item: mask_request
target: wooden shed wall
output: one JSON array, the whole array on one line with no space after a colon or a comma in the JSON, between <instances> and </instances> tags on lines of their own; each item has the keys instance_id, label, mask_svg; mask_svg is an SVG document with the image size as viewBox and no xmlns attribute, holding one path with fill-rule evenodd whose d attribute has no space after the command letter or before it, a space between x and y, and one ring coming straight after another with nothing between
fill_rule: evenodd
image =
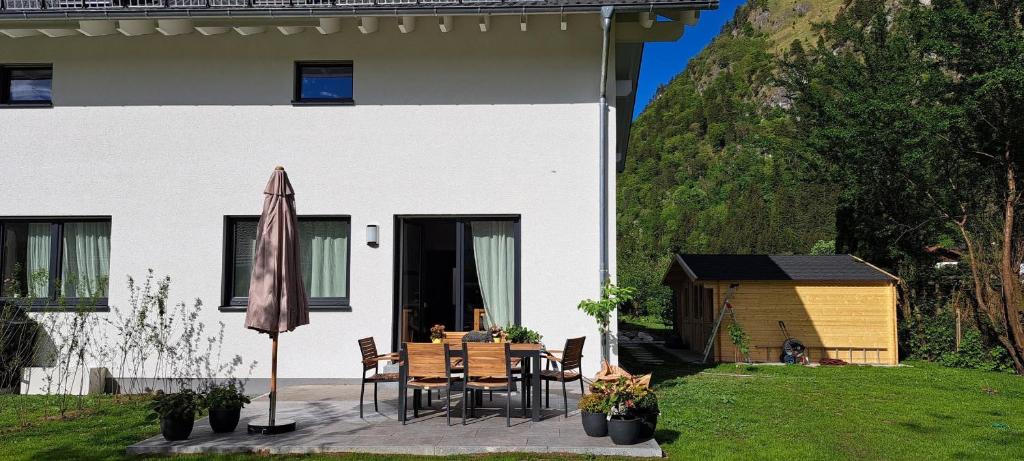
<instances>
[{"instance_id":1,"label":"wooden shed wall","mask_svg":"<svg viewBox=\"0 0 1024 461\"><path fill-rule=\"evenodd\" d=\"M756 362L778 362L784 337L778 325L779 320L784 321L790 334L808 346L812 362L825 357L842 359L852 363L874 363L892 365L898 364L895 285L889 283L819 283L776 281L753 282L743 281L731 299L738 320L750 337L751 359ZM700 283L694 284L687 280L676 288L677 303L680 308L677 313L681 338L689 344L691 350L702 351L714 317L717 314L730 281L709 282L703 286L712 290L713 306L703 306L699 297L694 305L682 306L695 299L685 295L685 291L700 292ZM728 316L723 322L716 340L713 354L716 360L730 362L742 358L728 336ZM704 314L701 319L687 318L682 313L694 311L694 307L713 310L711 316Z\"/></svg>"}]
</instances>

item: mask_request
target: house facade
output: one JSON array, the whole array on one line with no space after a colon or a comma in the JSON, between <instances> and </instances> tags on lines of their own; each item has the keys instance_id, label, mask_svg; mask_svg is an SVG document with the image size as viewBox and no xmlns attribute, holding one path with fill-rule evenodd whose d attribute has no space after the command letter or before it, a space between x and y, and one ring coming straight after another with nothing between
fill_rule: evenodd
<instances>
[{"instance_id":1,"label":"house facade","mask_svg":"<svg viewBox=\"0 0 1024 461\"><path fill-rule=\"evenodd\" d=\"M371 1L280 2L104 0L97 1L4 0L0 9L0 132L2 265L6 297L30 297L35 310L44 310L60 299L99 297L99 316L128 303L127 275L141 278L148 269L171 276L171 300L203 299L201 322L226 325L224 352L260 362L253 376L269 375L269 340L242 326L254 231L266 180L275 166L284 165L295 188L311 323L281 337L279 374L283 379L356 378L362 369L356 339L373 336L382 352L397 349L399 342L426 340L434 323L455 331L518 323L541 332L548 347L559 348L567 337L587 336L584 372L596 373L601 353L595 323L575 308L580 299L597 297L603 274L614 280L615 162L625 151L643 42L674 40L714 1L475 2ZM607 122L602 123L601 71L606 70Z\"/></svg>"}]
</instances>

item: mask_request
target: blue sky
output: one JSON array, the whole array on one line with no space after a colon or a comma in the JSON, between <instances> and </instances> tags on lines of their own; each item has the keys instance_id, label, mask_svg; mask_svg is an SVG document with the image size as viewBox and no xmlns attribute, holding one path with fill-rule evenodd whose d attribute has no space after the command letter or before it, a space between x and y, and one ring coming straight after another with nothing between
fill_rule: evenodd
<instances>
[{"instance_id":1,"label":"blue sky","mask_svg":"<svg viewBox=\"0 0 1024 461\"><path fill-rule=\"evenodd\" d=\"M736 9L743 4L744 0L721 0L718 10L702 11L699 20L695 26L687 27L682 37L677 42L646 43L644 52L637 92L634 117L638 116L653 96L659 85L669 82L676 75L684 70L689 60L703 49L720 31L722 26L733 17Z\"/></svg>"}]
</instances>

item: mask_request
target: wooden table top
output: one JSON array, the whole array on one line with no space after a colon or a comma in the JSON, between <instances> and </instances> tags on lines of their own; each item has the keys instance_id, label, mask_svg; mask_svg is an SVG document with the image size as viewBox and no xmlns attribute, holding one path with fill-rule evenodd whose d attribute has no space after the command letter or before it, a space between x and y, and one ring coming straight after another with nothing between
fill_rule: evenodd
<instances>
[{"instance_id":1,"label":"wooden table top","mask_svg":"<svg viewBox=\"0 0 1024 461\"><path fill-rule=\"evenodd\" d=\"M539 344L517 343L509 343L511 351L541 351L543 347ZM459 341L460 342L454 342L448 343L450 351L461 351L463 342ZM427 344L425 343L418 343L421 344ZM481 344L487 344L486 342Z\"/></svg>"}]
</instances>

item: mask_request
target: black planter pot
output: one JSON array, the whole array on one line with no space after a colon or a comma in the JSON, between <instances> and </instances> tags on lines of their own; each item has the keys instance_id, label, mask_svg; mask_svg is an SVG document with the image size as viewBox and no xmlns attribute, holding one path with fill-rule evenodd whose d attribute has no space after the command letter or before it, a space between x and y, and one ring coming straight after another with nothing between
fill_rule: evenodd
<instances>
[{"instance_id":1,"label":"black planter pot","mask_svg":"<svg viewBox=\"0 0 1024 461\"><path fill-rule=\"evenodd\" d=\"M232 432L236 429L240 419L241 408L230 409L216 408L211 408L209 414L209 422L214 433L221 433Z\"/></svg>"},{"instance_id":2,"label":"black planter pot","mask_svg":"<svg viewBox=\"0 0 1024 461\"><path fill-rule=\"evenodd\" d=\"M608 428L607 413L593 413L582 411L582 422L585 433L591 437L603 437L608 435Z\"/></svg>"},{"instance_id":3,"label":"black planter pot","mask_svg":"<svg viewBox=\"0 0 1024 461\"><path fill-rule=\"evenodd\" d=\"M657 426L658 417L658 413L652 412L640 416L641 425L640 436L640 441L649 439L653 437Z\"/></svg>"},{"instance_id":4,"label":"black planter pot","mask_svg":"<svg viewBox=\"0 0 1024 461\"><path fill-rule=\"evenodd\" d=\"M165 417L161 418L161 432L165 439L169 441L173 441L186 440L190 435L193 429L194 423L194 415L187 415L179 417Z\"/></svg>"},{"instance_id":5,"label":"black planter pot","mask_svg":"<svg viewBox=\"0 0 1024 461\"><path fill-rule=\"evenodd\" d=\"M640 436L643 424L641 420L636 418L625 419L614 417L608 421L608 434L615 445L632 445L637 443L641 440Z\"/></svg>"}]
</instances>

